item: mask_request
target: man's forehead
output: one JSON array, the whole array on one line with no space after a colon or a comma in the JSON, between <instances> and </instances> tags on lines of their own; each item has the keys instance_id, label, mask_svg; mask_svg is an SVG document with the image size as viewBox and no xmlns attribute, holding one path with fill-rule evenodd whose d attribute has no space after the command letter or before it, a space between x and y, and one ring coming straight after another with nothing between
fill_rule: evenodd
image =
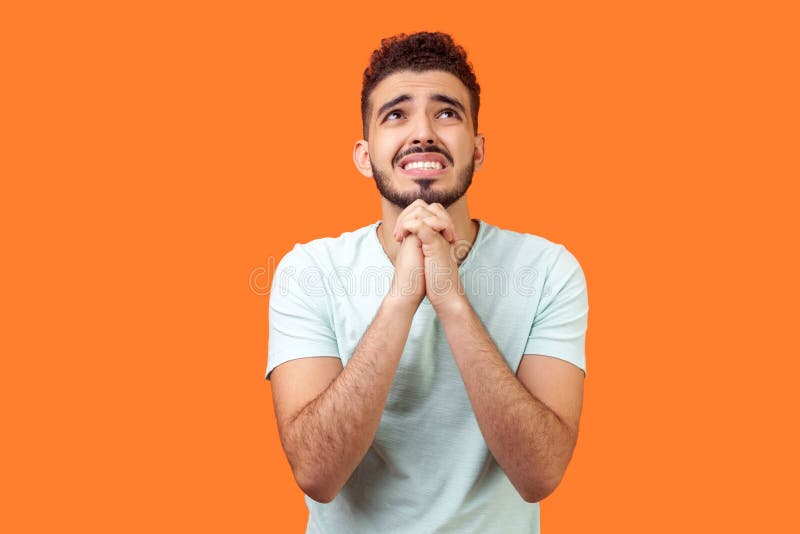
<instances>
[{"instance_id":1,"label":"man's forehead","mask_svg":"<svg viewBox=\"0 0 800 534\"><path fill-rule=\"evenodd\" d=\"M378 83L370 96L373 110L377 109L385 102L404 94L409 95L412 100L416 97L427 97L444 94L463 102L464 106L469 106L468 96L469 92L465 85L454 75L446 71L430 70L417 72L406 70L392 73Z\"/></svg>"}]
</instances>

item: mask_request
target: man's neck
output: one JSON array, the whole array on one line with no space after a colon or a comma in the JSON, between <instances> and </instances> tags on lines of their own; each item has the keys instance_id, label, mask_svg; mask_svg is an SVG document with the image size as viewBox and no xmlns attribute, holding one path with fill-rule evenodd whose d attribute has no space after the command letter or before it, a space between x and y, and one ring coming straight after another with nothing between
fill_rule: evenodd
<instances>
[{"instance_id":1,"label":"man's neck","mask_svg":"<svg viewBox=\"0 0 800 534\"><path fill-rule=\"evenodd\" d=\"M455 227L457 242L456 250L459 256L458 261L463 261L475 240L477 235L479 224L470 218L466 194L448 207L447 211ZM382 197L381 201L382 209L381 224L377 230L385 252L393 263L401 243L394 240L393 229L402 210Z\"/></svg>"}]
</instances>

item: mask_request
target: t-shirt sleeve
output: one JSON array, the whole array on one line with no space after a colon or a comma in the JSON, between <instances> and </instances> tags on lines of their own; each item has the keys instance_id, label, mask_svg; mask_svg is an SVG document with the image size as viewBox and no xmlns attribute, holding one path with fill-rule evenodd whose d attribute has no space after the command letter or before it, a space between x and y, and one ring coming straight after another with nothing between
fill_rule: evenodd
<instances>
[{"instance_id":1,"label":"t-shirt sleeve","mask_svg":"<svg viewBox=\"0 0 800 534\"><path fill-rule=\"evenodd\" d=\"M586 372L585 356L585 342L588 314L588 298L585 277L577 259L563 246L559 245L559 249L556 259L545 280L540 300L523 354L537 354L560 358L574 364Z\"/></svg>"},{"instance_id":2,"label":"t-shirt sleeve","mask_svg":"<svg viewBox=\"0 0 800 534\"><path fill-rule=\"evenodd\" d=\"M321 356L340 356L330 316L328 298L324 283L324 274L320 268L313 263L307 253L298 245L281 260L274 273L269 299L269 325L267 379L274 368L283 363L297 358Z\"/></svg>"}]
</instances>

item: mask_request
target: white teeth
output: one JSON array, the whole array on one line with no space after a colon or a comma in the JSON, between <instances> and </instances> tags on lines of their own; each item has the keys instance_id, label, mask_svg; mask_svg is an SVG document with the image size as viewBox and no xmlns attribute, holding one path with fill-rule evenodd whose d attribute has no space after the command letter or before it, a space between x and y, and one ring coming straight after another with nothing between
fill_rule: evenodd
<instances>
[{"instance_id":1,"label":"white teeth","mask_svg":"<svg viewBox=\"0 0 800 534\"><path fill-rule=\"evenodd\" d=\"M442 169L443 167L441 163L437 161L415 161L409 163L404 166L404 169L408 170L417 169Z\"/></svg>"}]
</instances>

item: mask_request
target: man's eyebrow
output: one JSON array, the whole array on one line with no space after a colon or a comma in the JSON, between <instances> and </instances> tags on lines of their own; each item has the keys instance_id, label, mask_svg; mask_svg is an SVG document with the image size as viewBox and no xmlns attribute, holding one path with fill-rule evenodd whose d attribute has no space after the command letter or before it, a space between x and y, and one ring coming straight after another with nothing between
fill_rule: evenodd
<instances>
[{"instance_id":1,"label":"man's eyebrow","mask_svg":"<svg viewBox=\"0 0 800 534\"><path fill-rule=\"evenodd\" d=\"M446 103L459 109L464 113L466 113L466 109L461 103L461 102L454 98L446 95L437 93L432 95L431 98L436 101Z\"/></svg>"},{"instance_id":2,"label":"man's eyebrow","mask_svg":"<svg viewBox=\"0 0 800 534\"><path fill-rule=\"evenodd\" d=\"M407 94L403 94L383 104L378 110L377 115L379 117L386 111L391 108L403 102L411 100L413 98Z\"/></svg>"}]
</instances>

